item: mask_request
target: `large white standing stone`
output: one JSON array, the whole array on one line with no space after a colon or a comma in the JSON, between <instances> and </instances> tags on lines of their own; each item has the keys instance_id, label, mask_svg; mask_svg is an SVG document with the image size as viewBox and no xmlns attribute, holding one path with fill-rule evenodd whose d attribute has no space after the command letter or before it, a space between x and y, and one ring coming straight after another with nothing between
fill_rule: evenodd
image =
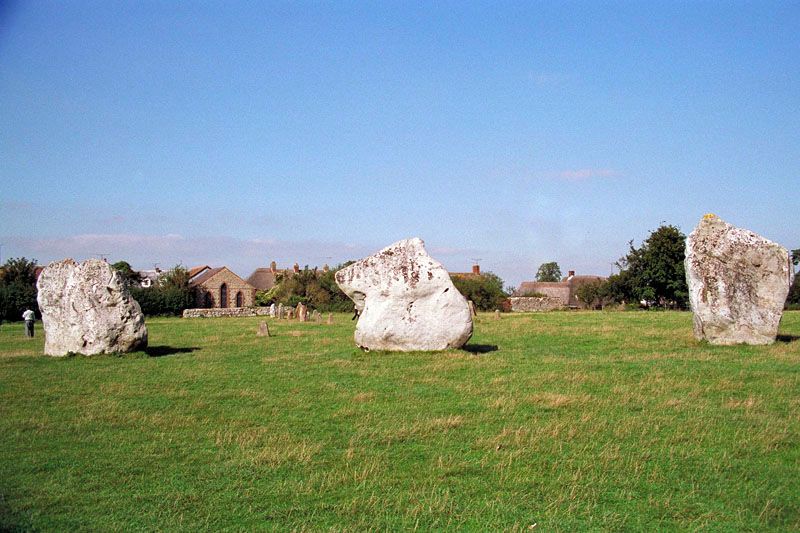
<instances>
[{"instance_id":1,"label":"large white standing stone","mask_svg":"<svg viewBox=\"0 0 800 533\"><path fill-rule=\"evenodd\" d=\"M713 214L704 217L687 239L685 265L691 307L694 313L694 335L698 339L721 345L740 344L768 344L775 341L785 301L794 275L789 253L785 248L750 231L732 226Z\"/></svg>"},{"instance_id":2,"label":"large white standing stone","mask_svg":"<svg viewBox=\"0 0 800 533\"><path fill-rule=\"evenodd\" d=\"M440 263L429 256L421 239L413 238L398 242L337 272L336 283L354 302L360 314L355 333L355 343L364 349L397 351L440 350L462 347L472 335L473 327L471 314L466 299L454 286L448 273Z\"/></svg>"},{"instance_id":3,"label":"large white standing stone","mask_svg":"<svg viewBox=\"0 0 800 533\"><path fill-rule=\"evenodd\" d=\"M147 347L147 331L139 304L130 296L119 275L104 261L91 259L79 264L70 259L50 263L42 272L37 282L39 307L41 312L45 334L45 355L63 356L70 352L89 355L126 352Z\"/></svg>"}]
</instances>

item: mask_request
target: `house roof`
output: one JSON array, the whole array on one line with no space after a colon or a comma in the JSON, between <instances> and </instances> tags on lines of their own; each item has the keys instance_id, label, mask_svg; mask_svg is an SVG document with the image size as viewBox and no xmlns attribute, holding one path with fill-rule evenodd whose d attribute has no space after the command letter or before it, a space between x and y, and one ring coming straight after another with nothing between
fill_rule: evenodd
<instances>
[{"instance_id":1,"label":"house roof","mask_svg":"<svg viewBox=\"0 0 800 533\"><path fill-rule=\"evenodd\" d=\"M222 267L212 268L206 267L206 270L202 270L200 274L190 280L190 286L194 286L202 284L215 275L227 267Z\"/></svg>"},{"instance_id":2,"label":"house roof","mask_svg":"<svg viewBox=\"0 0 800 533\"><path fill-rule=\"evenodd\" d=\"M241 281L242 284L254 288L253 286L226 267L222 266L223 267L211 268L203 271L193 279L190 279L189 286L192 287L196 287L202 285L223 271L226 271Z\"/></svg>"},{"instance_id":3,"label":"house roof","mask_svg":"<svg viewBox=\"0 0 800 533\"><path fill-rule=\"evenodd\" d=\"M207 265L203 265L201 266L196 266L190 269L189 270L189 275L190 279L207 269L211 268Z\"/></svg>"},{"instance_id":4,"label":"house roof","mask_svg":"<svg viewBox=\"0 0 800 533\"><path fill-rule=\"evenodd\" d=\"M273 272L270 268L258 268L245 280L257 289L263 291L267 291L274 287L277 275L277 272Z\"/></svg>"}]
</instances>

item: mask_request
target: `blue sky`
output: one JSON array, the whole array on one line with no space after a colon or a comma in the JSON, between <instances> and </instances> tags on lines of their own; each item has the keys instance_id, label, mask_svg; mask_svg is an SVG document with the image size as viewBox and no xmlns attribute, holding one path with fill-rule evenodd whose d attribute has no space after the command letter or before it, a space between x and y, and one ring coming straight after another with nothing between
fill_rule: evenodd
<instances>
[{"instance_id":1,"label":"blue sky","mask_svg":"<svg viewBox=\"0 0 800 533\"><path fill-rule=\"evenodd\" d=\"M555 260L565 270L605 275L633 238L638 244L664 221L689 232L707 211L794 249L800 246L796 225L800 160L800 4L763 2L481 3L321 2L75 2L0 2L0 239L2 258L27 255L43 263L69 256L81 259L103 253L111 260L127 259L137 268L226 264L242 276L267 263L320 265L358 258L404 237L421 236L432 254L453 271L467 270L474 259L512 285L533 277L540 263Z\"/></svg>"}]
</instances>

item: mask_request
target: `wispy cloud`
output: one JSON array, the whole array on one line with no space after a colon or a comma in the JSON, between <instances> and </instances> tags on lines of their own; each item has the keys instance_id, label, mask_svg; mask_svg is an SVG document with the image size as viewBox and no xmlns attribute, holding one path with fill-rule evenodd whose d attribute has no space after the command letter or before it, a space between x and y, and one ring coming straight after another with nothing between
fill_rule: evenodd
<instances>
[{"instance_id":1,"label":"wispy cloud","mask_svg":"<svg viewBox=\"0 0 800 533\"><path fill-rule=\"evenodd\" d=\"M570 181L581 181L598 178L605 178L617 176L617 172L611 169L603 168L581 168L583 169L565 170L558 173L558 177L563 180Z\"/></svg>"}]
</instances>

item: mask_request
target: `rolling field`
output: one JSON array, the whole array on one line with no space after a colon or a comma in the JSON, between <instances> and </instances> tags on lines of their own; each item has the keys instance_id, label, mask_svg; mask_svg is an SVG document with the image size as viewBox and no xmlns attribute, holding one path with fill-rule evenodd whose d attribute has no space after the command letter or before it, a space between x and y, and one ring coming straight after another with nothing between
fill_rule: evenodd
<instances>
[{"instance_id":1,"label":"rolling field","mask_svg":"<svg viewBox=\"0 0 800 533\"><path fill-rule=\"evenodd\" d=\"M559 312L479 317L468 350L437 353L364 353L353 345L350 315L335 315L335 325L269 320L271 339L254 335L261 318L188 320L161 318L148 320L150 349L125 356L50 358L42 356L43 334L40 322L34 341L25 340L21 323L0 326L0 530L187 531L209 530L346 531L416 529L516 531L637 530L800 530L800 312L785 313L779 342L767 347L712 347L693 340L689 312Z\"/></svg>"}]
</instances>

